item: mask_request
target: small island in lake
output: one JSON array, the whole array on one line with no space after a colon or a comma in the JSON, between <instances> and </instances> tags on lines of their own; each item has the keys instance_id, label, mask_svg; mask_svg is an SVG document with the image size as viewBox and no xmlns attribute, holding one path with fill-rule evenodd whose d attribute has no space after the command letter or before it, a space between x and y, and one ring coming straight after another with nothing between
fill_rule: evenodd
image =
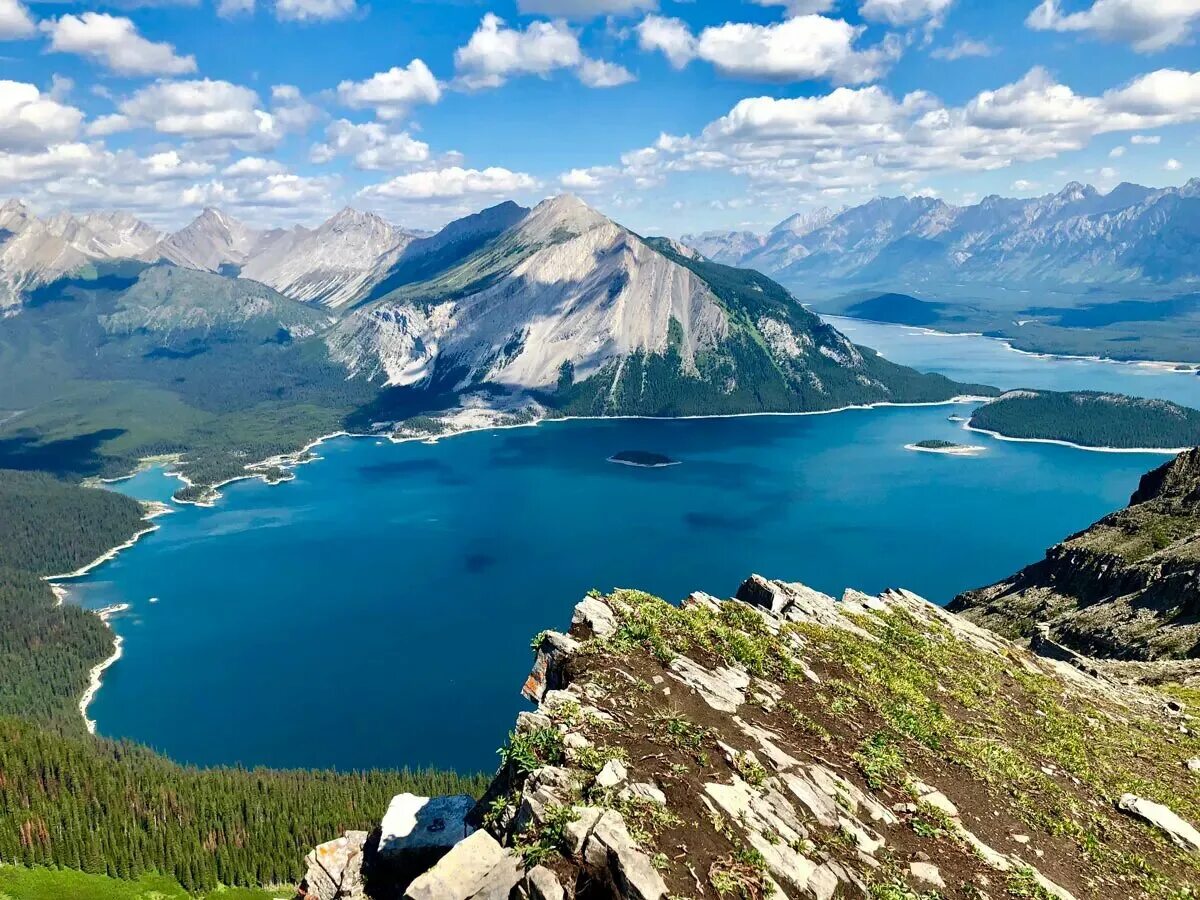
<instances>
[{"instance_id":1,"label":"small island in lake","mask_svg":"<svg viewBox=\"0 0 1200 900\"><path fill-rule=\"evenodd\" d=\"M1200 411L1166 401L1090 391L1064 392L1017 390L1006 393L974 411L967 428L1010 439L1064 442L1086 448L1122 450L1172 450L1200 445Z\"/></svg>"},{"instance_id":2,"label":"small island in lake","mask_svg":"<svg viewBox=\"0 0 1200 900\"><path fill-rule=\"evenodd\" d=\"M649 468L660 468L679 464L679 461L658 453L638 450L630 450L628 451L621 451L608 458L609 462L636 467Z\"/></svg>"},{"instance_id":3,"label":"small island in lake","mask_svg":"<svg viewBox=\"0 0 1200 900\"><path fill-rule=\"evenodd\" d=\"M966 445L938 439L929 439L906 445L905 449L910 451L945 454L950 455L975 455L984 451L985 447L974 445Z\"/></svg>"}]
</instances>

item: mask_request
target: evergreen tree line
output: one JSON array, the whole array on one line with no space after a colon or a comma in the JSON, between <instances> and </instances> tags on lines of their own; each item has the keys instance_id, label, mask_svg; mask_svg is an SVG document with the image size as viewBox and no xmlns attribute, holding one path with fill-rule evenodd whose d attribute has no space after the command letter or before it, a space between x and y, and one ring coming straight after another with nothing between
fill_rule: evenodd
<instances>
[{"instance_id":1,"label":"evergreen tree line","mask_svg":"<svg viewBox=\"0 0 1200 900\"><path fill-rule=\"evenodd\" d=\"M192 893L223 885L248 886L284 884L298 881L307 850L348 830L373 827L396 792L482 794L486 779L435 771L378 771L363 773L192 768L181 766L139 745L88 736L77 707L91 668L111 653L113 635L95 614L68 603L59 604L42 576L77 569L145 527L139 503L115 493L76 486L41 474L0 470L0 864L61 867L125 879L153 873L172 877Z\"/></svg>"}]
</instances>

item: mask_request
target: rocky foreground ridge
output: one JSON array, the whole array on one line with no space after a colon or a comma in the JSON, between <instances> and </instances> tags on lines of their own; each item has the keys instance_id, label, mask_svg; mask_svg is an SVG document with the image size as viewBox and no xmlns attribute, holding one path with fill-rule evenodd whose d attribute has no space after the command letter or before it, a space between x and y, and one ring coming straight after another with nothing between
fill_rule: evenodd
<instances>
[{"instance_id":1,"label":"rocky foreground ridge","mask_svg":"<svg viewBox=\"0 0 1200 900\"><path fill-rule=\"evenodd\" d=\"M962 594L949 607L978 623L1013 638L1032 635L1038 624L1046 624L1052 638L1084 654L1128 660L1200 659L1200 447L1181 454L1143 477L1128 505L1049 549L1045 559L994 585Z\"/></svg>"},{"instance_id":2,"label":"rocky foreground ridge","mask_svg":"<svg viewBox=\"0 0 1200 900\"><path fill-rule=\"evenodd\" d=\"M535 638L536 661L523 691L538 707L521 713L502 752L502 766L483 799L397 797L374 832L350 832L313 850L298 896L312 900L483 898L875 898L879 900L1195 897L1200 883L1200 736L1183 700L1200 698L1193 687L1163 691L1119 684L1092 670L1038 655L903 590L872 597L851 590L839 601L804 586L752 577L727 602L696 592L678 607L635 590L588 596L575 609L569 633L547 632Z\"/></svg>"}]
</instances>

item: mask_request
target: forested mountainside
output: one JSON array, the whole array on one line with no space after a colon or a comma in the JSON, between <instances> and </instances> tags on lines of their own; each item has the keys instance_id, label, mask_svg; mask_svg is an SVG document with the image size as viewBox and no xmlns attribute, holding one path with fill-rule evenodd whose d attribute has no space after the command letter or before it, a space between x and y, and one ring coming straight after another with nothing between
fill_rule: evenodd
<instances>
[{"instance_id":1,"label":"forested mountainside","mask_svg":"<svg viewBox=\"0 0 1200 900\"><path fill-rule=\"evenodd\" d=\"M1192 449L1144 476L1128 507L1111 514L1048 550L1045 559L994 585L963 593L949 607L981 625L1010 636L1030 636L1040 623L1047 623L1053 639L1086 654L1127 660L1200 659L1200 449Z\"/></svg>"},{"instance_id":2,"label":"forested mountainside","mask_svg":"<svg viewBox=\"0 0 1200 900\"><path fill-rule=\"evenodd\" d=\"M971 427L1014 438L1064 441L1086 447L1126 449L1178 449L1200 445L1200 411L1167 401L1092 391L1064 392L1018 390L1007 392L975 410L968 423Z\"/></svg>"},{"instance_id":3,"label":"forested mountainside","mask_svg":"<svg viewBox=\"0 0 1200 900\"><path fill-rule=\"evenodd\" d=\"M457 407L469 393L474 406L519 408L526 418L568 413L649 415L818 410L863 403L942 401L962 393L992 392L897 366L854 344L803 308L788 292L760 274L697 260L669 241L641 238L567 195L546 201L531 211L508 202L452 223L436 235L399 238L377 220L345 212L321 228L334 244L372 239L371 252L396 238L397 245L343 277L296 269L299 262L328 263L308 250L312 235L261 235L213 211L155 245L174 264L143 258L98 260L24 292L0 324L0 467L49 470L70 477L124 474L147 455L175 455L177 469L196 485L181 496L205 497L206 486L249 474L245 466L299 449L320 435L345 429L389 433L404 419ZM269 245L278 281L257 267ZM257 273L291 295L234 272Z\"/></svg>"},{"instance_id":4,"label":"forested mountainside","mask_svg":"<svg viewBox=\"0 0 1200 900\"><path fill-rule=\"evenodd\" d=\"M60 604L44 577L78 569L147 527L141 503L116 493L64 483L44 474L0 470L0 864L63 867L125 879L152 872L171 877L190 892L226 885L272 885L293 882L302 875L302 849L330 832L369 824L380 805L399 790L480 792L481 778L433 771L386 771L363 774L227 769L201 770L180 766L140 746L94 738L86 733L78 705L93 666L113 653L113 634L97 615L69 602Z\"/></svg>"},{"instance_id":5,"label":"forested mountainside","mask_svg":"<svg viewBox=\"0 0 1200 900\"><path fill-rule=\"evenodd\" d=\"M976 900L980 898L1186 898L1200 886L1200 797L1195 788L1200 743L1176 695L1117 682L1032 653L902 590L871 596L848 590L840 602L802 585L753 577L728 601L695 592L679 607L633 589L591 595L576 606L569 633L545 632L535 639L536 660L524 691L539 707L520 714L502 754L503 765L481 801L397 797L375 830L348 833L313 850L299 896L311 900L467 900L471 898L872 898L876 900Z\"/></svg>"}]
</instances>

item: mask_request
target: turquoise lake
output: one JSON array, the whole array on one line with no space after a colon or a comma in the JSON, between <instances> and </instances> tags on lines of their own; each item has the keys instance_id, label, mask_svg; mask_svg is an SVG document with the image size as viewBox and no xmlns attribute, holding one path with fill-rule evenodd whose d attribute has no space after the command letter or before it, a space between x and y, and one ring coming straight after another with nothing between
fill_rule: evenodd
<instances>
[{"instance_id":1,"label":"turquoise lake","mask_svg":"<svg viewBox=\"0 0 1200 900\"><path fill-rule=\"evenodd\" d=\"M676 601L695 589L728 596L750 572L811 584L828 592L903 586L940 603L1039 559L1045 547L1127 501L1141 474L1167 459L1162 455L1097 453L967 435L947 416L970 412L970 405L847 411L831 415L663 421L577 421L458 436L435 445L343 438L319 446L320 461L298 468L294 482L272 487L251 480L226 486L215 508L180 507L134 547L72 584L73 598L92 608L127 602L131 609L111 621L126 643L89 710L102 735L134 738L185 762L285 766L494 768L495 752L524 703L517 693L531 661L529 639L543 628L567 626L572 606L590 587L637 586ZM1135 367L1047 360L1015 354L986 339L921 337L909 329L855 323L855 340L876 346L892 359L1004 386L1085 387L1161 396L1200 407L1200 378ZM905 451L904 444L928 438L963 440L987 446L979 457L960 458ZM157 472L147 472L114 486L137 497L165 499L179 484ZM644 470L610 463L606 458L623 449L664 453L682 465Z\"/></svg>"}]
</instances>

